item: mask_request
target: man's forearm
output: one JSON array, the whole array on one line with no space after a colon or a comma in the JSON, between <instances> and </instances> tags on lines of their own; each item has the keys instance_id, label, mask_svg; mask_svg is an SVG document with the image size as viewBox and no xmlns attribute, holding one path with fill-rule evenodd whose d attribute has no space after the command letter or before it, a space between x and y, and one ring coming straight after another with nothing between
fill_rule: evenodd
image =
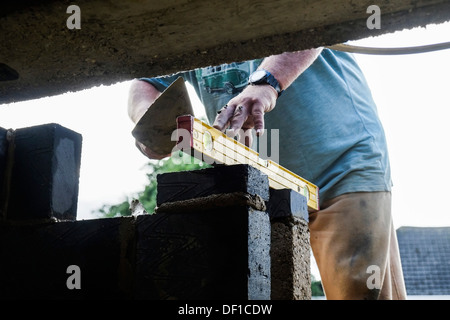
<instances>
[{"instance_id":1,"label":"man's forearm","mask_svg":"<svg viewBox=\"0 0 450 320\"><path fill-rule=\"evenodd\" d=\"M264 59L259 68L260 69L264 69L270 72L279 82L282 90L284 90L290 86L294 80L312 64L321 52L323 48L320 48L307 50L294 52L287 52L282 54L270 56Z\"/></svg>"}]
</instances>

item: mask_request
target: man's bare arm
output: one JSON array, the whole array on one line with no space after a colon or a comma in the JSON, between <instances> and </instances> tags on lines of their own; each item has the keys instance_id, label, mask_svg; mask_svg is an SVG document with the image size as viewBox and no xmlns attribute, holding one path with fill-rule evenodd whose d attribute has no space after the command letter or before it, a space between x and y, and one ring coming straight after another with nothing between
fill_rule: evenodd
<instances>
[{"instance_id":1,"label":"man's bare arm","mask_svg":"<svg viewBox=\"0 0 450 320\"><path fill-rule=\"evenodd\" d=\"M242 128L245 131L255 128L257 135L262 134L264 127L264 114L272 110L275 106L278 95L277 91L267 83L266 85L249 85L238 95L229 101L229 102L220 112L216 118L213 126L223 132L229 125L231 130L235 132ZM322 48L293 52L284 53L279 55L275 55L265 58L258 69L264 69L270 72L279 82L282 90L287 89L295 80L300 75L312 64L321 52ZM241 141L250 146L252 141Z\"/></svg>"},{"instance_id":2,"label":"man's bare arm","mask_svg":"<svg viewBox=\"0 0 450 320\"><path fill-rule=\"evenodd\" d=\"M323 49L321 48L307 50L294 52L288 52L278 55L271 56L264 59L258 69L264 69L270 72L279 82L282 90L284 90L290 86L300 74L302 74L315 60Z\"/></svg>"}]
</instances>

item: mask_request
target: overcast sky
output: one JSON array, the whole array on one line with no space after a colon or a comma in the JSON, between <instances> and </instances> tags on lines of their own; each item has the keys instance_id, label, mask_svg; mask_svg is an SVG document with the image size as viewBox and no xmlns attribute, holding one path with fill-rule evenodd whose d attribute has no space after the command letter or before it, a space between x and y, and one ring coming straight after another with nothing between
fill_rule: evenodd
<instances>
[{"instance_id":1,"label":"overcast sky","mask_svg":"<svg viewBox=\"0 0 450 320\"><path fill-rule=\"evenodd\" d=\"M394 184L393 193L393 211L395 227L406 226L450 226L450 214L446 206L441 205L448 195L447 184L450 179L450 155L449 148L450 128L448 124L450 118L449 101L450 49L431 53L396 56L356 55L372 90L387 136ZM98 209L104 204L115 204L143 189L146 182L144 166L148 162L135 147L131 132L133 125L126 114L126 104L129 82L106 87L102 86L74 93L69 93L59 96L0 106L0 127L15 129L33 125L55 122L82 134L83 142L78 211L78 220L95 218L90 211ZM450 23L411 30L363 40L354 43L368 46L391 47L418 45L450 41Z\"/></svg>"}]
</instances>

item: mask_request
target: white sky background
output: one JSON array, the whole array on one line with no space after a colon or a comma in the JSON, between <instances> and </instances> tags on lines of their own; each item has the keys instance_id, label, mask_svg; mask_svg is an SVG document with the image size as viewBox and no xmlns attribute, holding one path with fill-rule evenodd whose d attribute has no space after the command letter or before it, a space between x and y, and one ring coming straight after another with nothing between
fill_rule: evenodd
<instances>
[{"instance_id":1,"label":"white sky background","mask_svg":"<svg viewBox=\"0 0 450 320\"><path fill-rule=\"evenodd\" d=\"M448 79L450 74L450 49L432 53L394 56L356 55L369 83L387 134L394 183L393 194L393 211L395 227L406 226L450 226L450 209L443 205L448 194L447 186L450 180L450 152L449 148L450 128L448 124L450 117L450 88ZM103 86L70 94L0 106L0 126L13 129L54 122L82 134L83 140L78 209L78 220L97 218L90 212L98 209L104 204L116 204L143 189L147 180L144 168L148 160L135 147L131 132L134 126L127 116L126 107L129 82L107 87ZM450 23L404 31L352 43L368 46L393 47L419 45L450 41Z\"/></svg>"}]
</instances>

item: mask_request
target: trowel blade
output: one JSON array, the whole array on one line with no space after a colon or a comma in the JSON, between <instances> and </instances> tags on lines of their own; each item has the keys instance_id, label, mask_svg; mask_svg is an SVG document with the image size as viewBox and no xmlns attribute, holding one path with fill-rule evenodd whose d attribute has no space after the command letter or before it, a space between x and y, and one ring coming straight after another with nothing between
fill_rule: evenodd
<instances>
[{"instance_id":1,"label":"trowel blade","mask_svg":"<svg viewBox=\"0 0 450 320\"><path fill-rule=\"evenodd\" d=\"M170 154L177 142L171 140L172 133L177 129L177 125L176 121L177 117L184 115L194 115L193 110L186 86L183 78L180 77L170 85L155 101L137 123L135 127L132 131L132 135L140 142L154 152L163 155Z\"/></svg>"}]
</instances>

